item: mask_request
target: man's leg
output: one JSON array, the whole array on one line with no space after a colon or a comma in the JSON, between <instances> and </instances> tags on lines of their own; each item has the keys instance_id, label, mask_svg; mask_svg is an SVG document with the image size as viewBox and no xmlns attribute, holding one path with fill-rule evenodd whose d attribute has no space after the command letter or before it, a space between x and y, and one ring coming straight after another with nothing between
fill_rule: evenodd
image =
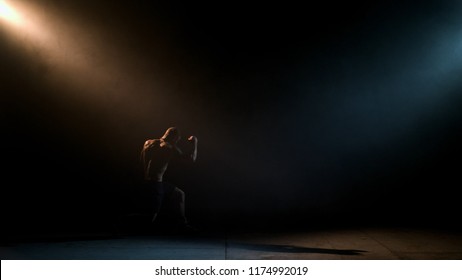
<instances>
[{"instance_id":1,"label":"man's leg","mask_svg":"<svg viewBox=\"0 0 462 280\"><path fill-rule=\"evenodd\" d=\"M151 195L151 201L150 206L151 210L150 213L152 216L151 223L154 223L157 219L159 213L161 209L164 197L164 191L163 184L160 182L156 182L151 185L150 191Z\"/></svg>"},{"instance_id":2,"label":"man's leg","mask_svg":"<svg viewBox=\"0 0 462 280\"><path fill-rule=\"evenodd\" d=\"M175 229L183 233L197 233L197 229L194 228L189 225L185 213L185 195L184 191L173 185L170 185L170 192L168 198L169 210L170 208L172 215L173 213L174 225Z\"/></svg>"},{"instance_id":3,"label":"man's leg","mask_svg":"<svg viewBox=\"0 0 462 280\"><path fill-rule=\"evenodd\" d=\"M173 211L179 225L186 225L187 221L185 213L185 195L184 191L183 191L177 187L175 187L172 192L171 196L171 200Z\"/></svg>"}]
</instances>

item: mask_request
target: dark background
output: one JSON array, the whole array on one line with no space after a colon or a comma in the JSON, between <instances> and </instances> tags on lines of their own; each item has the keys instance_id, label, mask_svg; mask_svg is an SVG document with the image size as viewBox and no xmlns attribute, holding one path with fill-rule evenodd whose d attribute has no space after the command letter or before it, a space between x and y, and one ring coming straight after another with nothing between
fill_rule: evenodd
<instances>
[{"instance_id":1,"label":"dark background","mask_svg":"<svg viewBox=\"0 0 462 280\"><path fill-rule=\"evenodd\" d=\"M131 196L140 183L139 153L145 139L160 137L168 126L179 126L184 136L195 135L199 138L199 154L196 164L172 163L165 177L185 190L188 215L192 223L203 227L232 228L259 226L290 227L345 226L351 225L458 227L461 143L462 6L456 1L277 1L272 3L248 1L9 1L30 8L37 17L37 26L51 33L49 44L38 41L33 36L0 20L0 70L2 161L2 229L9 234L105 230L113 218L130 210Z\"/></svg>"}]
</instances>

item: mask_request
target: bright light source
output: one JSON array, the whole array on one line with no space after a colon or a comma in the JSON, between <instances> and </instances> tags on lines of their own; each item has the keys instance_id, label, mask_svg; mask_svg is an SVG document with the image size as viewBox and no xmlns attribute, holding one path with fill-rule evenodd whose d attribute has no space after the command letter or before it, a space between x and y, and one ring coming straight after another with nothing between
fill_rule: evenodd
<instances>
[{"instance_id":1,"label":"bright light source","mask_svg":"<svg viewBox=\"0 0 462 280\"><path fill-rule=\"evenodd\" d=\"M7 21L15 24L19 24L21 22L21 18L19 14L3 0L0 0L0 19L3 19Z\"/></svg>"}]
</instances>

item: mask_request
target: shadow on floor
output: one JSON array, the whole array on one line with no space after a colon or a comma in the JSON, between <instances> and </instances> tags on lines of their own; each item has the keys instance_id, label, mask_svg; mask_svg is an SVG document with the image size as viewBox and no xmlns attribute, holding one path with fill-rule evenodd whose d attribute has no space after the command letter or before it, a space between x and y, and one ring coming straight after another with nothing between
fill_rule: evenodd
<instances>
[{"instance_id":1,"label":"shadow on floor","mask_svg":"<svg viewBox=\"0 0 462 280\"><path fill-rule=\"evenodd\" d=\"M227 245L237 248L258 251L270 252L289 253L317 253L324 254L347 255L360 255L363 253L367 253L368 251L352 249L338 249L316 248L305 247L286 245L259 244L238 243L234 243L234 242Z\"/></svg>"}]
</instances>

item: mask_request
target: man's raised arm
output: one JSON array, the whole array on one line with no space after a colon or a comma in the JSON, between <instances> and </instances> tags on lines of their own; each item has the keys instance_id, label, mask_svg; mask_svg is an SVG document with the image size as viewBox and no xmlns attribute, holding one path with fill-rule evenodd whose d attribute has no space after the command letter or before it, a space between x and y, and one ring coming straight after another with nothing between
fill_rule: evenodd
<instances>
[{"instance_id":1,"label":"man's raised arm","mask_svg":"<svg viewBox=\"0 0 462 280\"><path fill-rule=\"evenodd\" d=\"M190 156L192 161L195 162L197 157L197 150L198 140L196 136L190 136L187 140L193 145L192 150Z\"/></svg>"}]
</instances>

